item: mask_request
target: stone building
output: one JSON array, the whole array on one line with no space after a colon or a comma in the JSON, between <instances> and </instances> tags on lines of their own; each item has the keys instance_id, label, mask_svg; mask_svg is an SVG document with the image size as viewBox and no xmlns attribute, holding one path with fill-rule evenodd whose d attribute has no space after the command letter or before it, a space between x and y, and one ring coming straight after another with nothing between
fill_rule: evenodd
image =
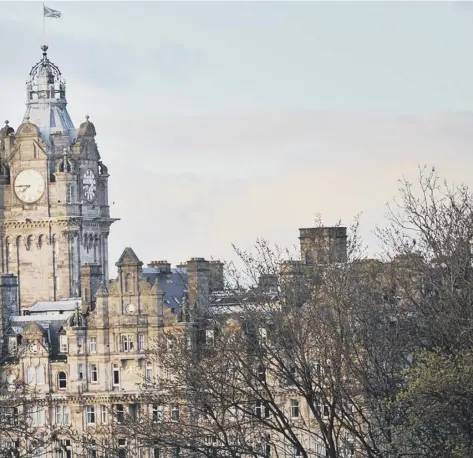
<instances>
[{"instance_id":1,"label":"stone building","mask_svg":"<svg viewBox=\"0 0 473 458\"><path fill-rule=\"evenodd\" d=\"M7 120L0 132L0 254L2 273L0 277L0 325L2 329L2 377L11 392L21 386L34 391L36 404L28 415L32 429L59 428L58 440L46 447L38 447L37 456L70 457L70 440L60 436L60 430L70 425L80 434L92 426L111 424L109 412L131 408L144 380L156 374L152 363L146 360L146 351L155 339L158 327L171 326L181 321L205 298L222 283L222 264L195 257L177 269L165 261L151 263L145 268L131 248L126 248L117 263L118 277L109 281L108 237L112 225L117 219L111 217L108 199L108 169L102 161L95 139L96 130L88 115L76 130L67 110L66 86L59 68L48 58L48 46L42 46L42 58L31 70L26 85L27 99L24 119L16 131ZM11 447L21 447L20 439ZM22 414L16 408L13 417Z\"/></svg>"},{"instance_id":2,"label":"stone building","mask_svg":"<svg viewBox=\"0 0 473 458\"><path fill-rule=\"evenodd\" d=\"M91 429L109 430L113 423L112 418L149 409L137 402L142 384L159 373L146 353L158 336L158 330L179 327L210 307L233 307L232 298L220 293L223 288L223 266L221 262L194 258L174 268L166 261L154 261L145 266L130 247L126 248L116 264L118 271L117 278L109 279L108 238L112 225L117 219L110 215L108 192L109 172L97 148L95 127L88 117L76 129L67 111L66 86L59 68L48 59L48 46L42 46L42 59L31 69L26 86L27 97L25 118L16 130L7 121L0 131L0 325L2 329L1 350L1 374L10 392L22 387L35 392L34 405L29 407L28 420L32 430L56 430L55 440L43 446L38 442L36 456L71 458L71 439L60 434L70 426L80 435ZM346 254L346 230L342 228L301 229L301 249L304 263L344 261ZM260 287L274 292L274 277L268 276L260 280ZM124 450L131 446L128 438L116 438ZM14 449L23 446L20 438L7 446ZM93 441L87 444L92 458L96 456ZM23 413L13 407L8 419ZM296 263L292 262L290 275L294 275ZM329 254L323 259L321 251Z\"/></svg>"}]
</instances>

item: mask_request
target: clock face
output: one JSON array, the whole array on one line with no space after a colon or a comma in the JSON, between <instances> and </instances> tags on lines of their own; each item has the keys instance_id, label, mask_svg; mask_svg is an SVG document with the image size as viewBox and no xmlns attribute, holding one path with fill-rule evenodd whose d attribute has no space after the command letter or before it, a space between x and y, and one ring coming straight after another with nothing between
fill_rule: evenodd
<instances>
[{"instance_id":1,"label":"clock face","mask_svg":"<svg viewBox=\"0 0 473 458\"><path fill-rule=\"evenodd\" d=\"M87 169L83 176L83 192L86 200L90 203L94 201L96 197L96 193L97 189L95 175L92 169Z\"/></svg>"},{"instance_id":2,"label":"clock face","mask_svg":"<svg viewBox=\"0 0 473 458\"><path fill-rule=\"evenodd\" d=\"M126 309L127 313L132 314L135 312L135 306L132 304L128 304L126 307Z\"/></svg>"},{"instance_id":3,"label":"clock face","mask_svg":"<svg viewBox=\"0 0 473 458\"><path fill-rule=\"evenodd\" d=\"M28 169L22 171L15 177L14 188L16 196L22 201L26 203L33 203L39 200L43 196L45 189L45 181L42 175L36 170Z\"/></svg>"},{"instance_id":4,"label":"clock face","mask_svg":"<svg viewBox=\"0 0 473 458\"><path fill-rule=\"evenodd\" d=\"M38 349L38 345L37 342L34 342L29 345L29 351L32 353L37 353Z\"/></svg>"}]
</instances>

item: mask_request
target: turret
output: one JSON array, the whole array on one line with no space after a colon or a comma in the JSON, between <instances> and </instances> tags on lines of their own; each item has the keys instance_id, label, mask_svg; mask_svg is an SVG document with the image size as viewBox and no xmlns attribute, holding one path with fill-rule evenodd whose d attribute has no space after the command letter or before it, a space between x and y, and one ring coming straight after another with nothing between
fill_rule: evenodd
<instances>
[{"instance_id":1,"label":"turret","mask_svg":"<svg viewBox=\"0 0 473 458\"><path fill-rule=\"evenodd\" d=\"M69 147L74 143L76 136L76 130L69 115L67 110L66 89L66 84L58 67L50 61L47 55L48 45L41 46L42 54L42 59L35 65L31 69L28 80L26 84L26 102L27 108L24 117L23 123L28 121L38 126L43 140L48 146L48 150L54 150L59 148L59 153L61 153L64 147Z\"/></svg>"}]
</instances>

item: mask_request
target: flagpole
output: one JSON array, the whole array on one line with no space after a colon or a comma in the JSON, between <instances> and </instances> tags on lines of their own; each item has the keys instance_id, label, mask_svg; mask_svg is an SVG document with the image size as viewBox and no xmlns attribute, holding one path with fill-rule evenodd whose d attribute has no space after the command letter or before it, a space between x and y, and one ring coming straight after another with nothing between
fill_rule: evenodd
<instances>
[{"instance_id":1,"label":"flagpole","mask_svg":"<svg viewBox=\"0 0 473 458\"><path fill-rule=\"evenodd\" d=\"M43 10L43 36L45 39L45 21L44 6L44 2L42 2Z\"/></svg>"}]
</instances>

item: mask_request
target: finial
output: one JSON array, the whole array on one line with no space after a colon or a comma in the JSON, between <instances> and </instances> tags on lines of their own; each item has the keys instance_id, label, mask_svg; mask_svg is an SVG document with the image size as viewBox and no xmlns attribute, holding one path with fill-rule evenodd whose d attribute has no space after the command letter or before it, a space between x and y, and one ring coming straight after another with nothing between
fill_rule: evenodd
<instances>
[{"instance_id":1,"label":"finial","mask_svg":"<svg viewBox=\"0 0 473 458\"><path fill-rule=\"evenodd\" d=\"M47 53L48 47L47 45L42 45L41 47L41 51L42 50L44 55Z\"/></svg>"},{"instance_id":2,"label":"finial","mask_svg":"<svg viewBox=\"0 0 473 458\"><path fill-rule=\"evenodd\" d=\"M7 120L3 121L6 123L4 124L8 126L9 125L9 121Z\"/></svg>"},{"instance_id":3,"label":"finial","mask_svg":"<svg viewBox=\"0 0 473 458\"><path fill-rule=\"evenodd\" d=\"M87 116L86 114L85 118L88 123L89 118L88 114Z\"/></svg>"}]
</instances>

